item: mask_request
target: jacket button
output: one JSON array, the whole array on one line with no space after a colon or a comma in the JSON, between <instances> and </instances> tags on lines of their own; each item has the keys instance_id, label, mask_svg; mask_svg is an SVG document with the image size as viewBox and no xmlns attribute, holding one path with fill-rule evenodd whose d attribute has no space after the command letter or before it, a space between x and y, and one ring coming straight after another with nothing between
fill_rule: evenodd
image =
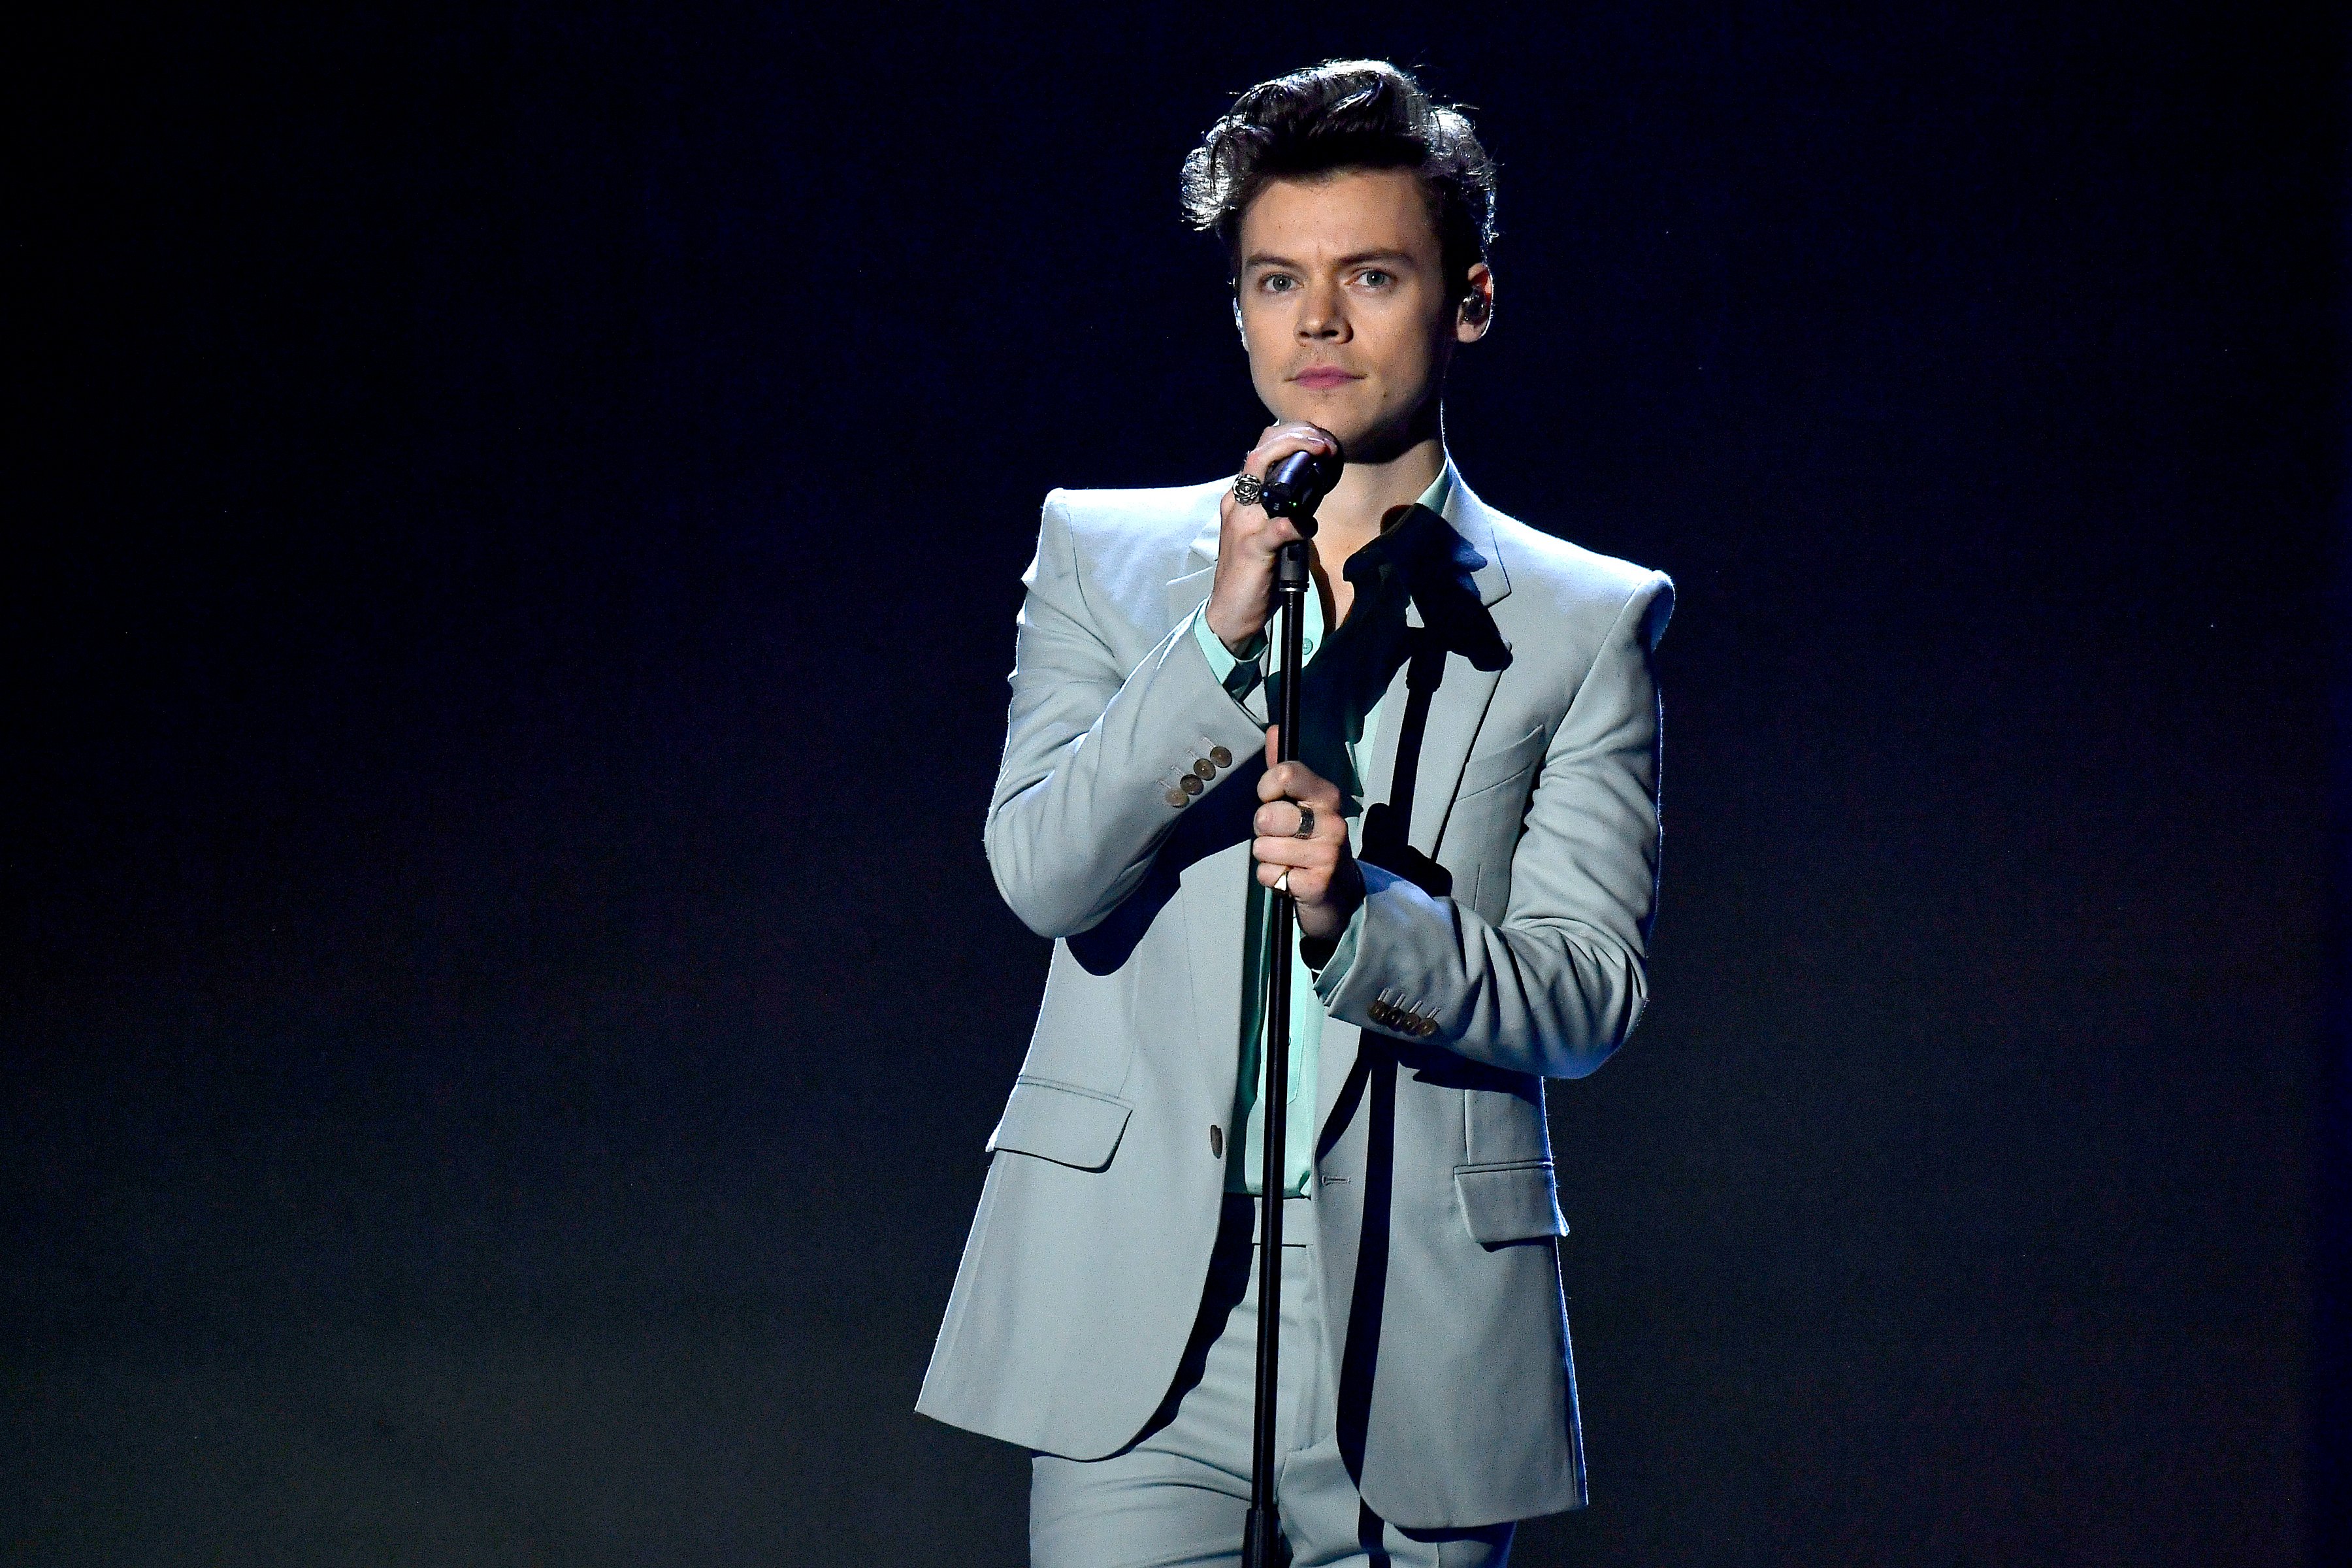
<instances>
[{"instance_id":1,"label":"jacket button","mask_svg":"<svg viewBox=\"0 0 2352 1568\"><path fill-rule=\"evenodd\" d=\"M1180 780L1180 786L1183 794L1188 796L1195 796L1202 793L1204 786L1202 781L1196 776L1188 773Z\"/></svg>"},{"instance_id":2,"label":"jacket button","mask_svg":"<svg viewBox=\"0 0 2352 1568\"><path fill-rule=\"evenodd\" d=\"M1424 1016L1416 1020L1412 1031L1416 1036L1424 1037L1434 1033L1437 1027L1437 1022L1434 1017Z\"/></svg>"},{"instance_id":3,"label":"jacket button","mask_svg":"<svg viewBox=\"0 0 2352 1568\"><path fill-rule=\"evenodd\" d=\"M1213 1157L1222 1158L1223 1154L1224 1139L1222 1128L1213 1124L1209 1130L1209 1144Z\"/></svg>"},{"instance_id":4,"label":"jacket button","mask_svg":"<svg viewBox=\"0 0 2352 1568\"><path fill-rule=\"evenodd\" d=\"M1178 788L1172 788L1167 791L1165 798L1169 806L1180 808L1188 804L1189 797L1185 792Z\"/></svg>"},{"instance_id":5,"label":"jacket button","mask_svg":"<svg viewBox=\"0 0 2352 1568\"><path fill-rule=\"evenodd\" d=\"M1217 771L1217 765L1206 759L1199 759L1192 765L1193 773L1203 782L1213 778Z\"/></svg>"},{"instance_id":6,"label":"jacket button","mask_svg":"<svg viewBox=\"0 0 2352 1568\"><path fill-rule=\"evenodd\" d=\"M1209 756L1210 760L1219 769L1232 766L1233 755L1230 750L1221 745L1212 747Z\"/></svg>"}]
</instances>

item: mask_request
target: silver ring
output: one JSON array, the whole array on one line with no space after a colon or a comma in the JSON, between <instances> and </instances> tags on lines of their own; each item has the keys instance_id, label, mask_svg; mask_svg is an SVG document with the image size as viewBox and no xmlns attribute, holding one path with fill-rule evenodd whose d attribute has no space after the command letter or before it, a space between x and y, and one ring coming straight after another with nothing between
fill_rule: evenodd
<instances>
[{"instance_id":1,"label":"silver ring","mask_svg":"<svg viewBox=\"0 0 2352 1568\"><path fill-rule=\"evenodd\" d=\"M1259 477L1244 472L1236 477L1233 488L1233 495L1242 506L1256 506L1262 503L1265 484Z\"/></svg>"},{"instance_id":2,"label":"silver ring","mask_svg":"<svg viewBox=\"0 0 2352 1568\"><path fill-rule=\"evenodd\" d=\"M1273 889L1285 894L1288 894L1287 881L1288 870L1286 868L1279 874Z\"/></svg>"},{"instance_id":3,"label":"silver ring","mask_svg":"<svg viewBox=\"0 0 2352 1568\"><path fill-rule=\"evenodd\" d=\"M1300 839L1308 839L1313 837L1315 825L1315 813L1311 806L1299 804L1300 821L1292 837Z\"/></svg>"}]
</instances>

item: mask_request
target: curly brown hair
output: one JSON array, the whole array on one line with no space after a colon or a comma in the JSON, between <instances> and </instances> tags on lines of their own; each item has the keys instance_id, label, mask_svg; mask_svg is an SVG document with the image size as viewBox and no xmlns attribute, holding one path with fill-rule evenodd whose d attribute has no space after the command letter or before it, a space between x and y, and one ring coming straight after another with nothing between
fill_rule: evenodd
<instances>
[{"instance_id":1,"label":"curly brown hair","mask_svg":"<svg viewBox=\"0 0 2352 1568\"><path fill-rule=\"evenodd\" d=\"M1441 245L1448 290L1463 291L1470 266L1485 259L1495 235L1496 165L1459 107L1436 103L1409 73L1385 60L1337 60L1293 72L1247 89L1185 159L1180 183L1183 212L1193 227L1214 234L1227 248L1229 269L1238 275L1241 216L1267 183L1276 179L1308 177L1352 169L1411 169L1418 175Z\"/></svg>"}]
</instances>

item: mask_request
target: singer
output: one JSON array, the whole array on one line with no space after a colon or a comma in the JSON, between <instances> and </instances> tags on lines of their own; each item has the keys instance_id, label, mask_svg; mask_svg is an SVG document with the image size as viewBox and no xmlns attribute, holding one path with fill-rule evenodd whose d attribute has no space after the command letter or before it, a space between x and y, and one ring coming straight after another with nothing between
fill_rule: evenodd
<instances>
[{"instance_id":1,"label":"singer","mask_svg":"<svg viewBox=\"0 0 2352 1568\"><path fill-rule=\"evenodd\" d=\"M1296 899L1283 1186L1276 1488L1281 1529L1298 1564L1503 1564L1516 1521L1582 1505L1586 1488L1557 1248L1562 1234L1543 1080L1589 1075L1623 1041L1643 1011L1659 862L1660 708L1652 655L1673 604L1666 576L1552 539L1482 502L1446 456L1440 398L1452 357L1494 326L1494 167L1468 121L1387 62L1349 60L1302 70L1244 91L1183 165L1185 211L1225 246L1238 333L1270 424L1233 477L1182 489L1050 493L1019 623L1006 743L983 834L1002 895L1055 949L1036 1029L989 1148L992 1163L918 1408L1032 1450L1031 1553L1043 1568L1237 1562L1250 1488L1264 991L1272 887ZM1275 553L1300 530L1263 504L1268 469L1302 451L1336 475L1313 534L1296 762L1273 766L1267 661Z\"/></svg>"}]
</instances>

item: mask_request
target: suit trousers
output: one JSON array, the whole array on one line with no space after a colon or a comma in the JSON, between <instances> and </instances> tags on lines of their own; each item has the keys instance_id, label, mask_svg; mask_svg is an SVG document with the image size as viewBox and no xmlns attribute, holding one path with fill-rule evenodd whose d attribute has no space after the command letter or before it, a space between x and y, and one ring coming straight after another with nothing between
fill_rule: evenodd
<instances>
[{"instance_id":1,"label":"suit trousers","mask_svg":"<svg viewBox=\"0 0 2352 1568\"><path fill-rule=\"evenodd\" d=\"M1033 1458L1030 1534L1033 1568L1226 1568L1238 1563L1250 1490L1258 1295L1255 1197L1227 1195L1198 1319L1168 1396L1139 1438L1118 1454L1087 1462L1038 1453ZM1285 1204L1276 1497L1293 1568L1505 1568L1514 1527L1507 1523L1470 1531L1405 1531L1379 1518L1362 1500L1343 1460L1331 1347L1328 1345L1312 1201L1295 1197Z\"/></svg>"}]
</instances>

